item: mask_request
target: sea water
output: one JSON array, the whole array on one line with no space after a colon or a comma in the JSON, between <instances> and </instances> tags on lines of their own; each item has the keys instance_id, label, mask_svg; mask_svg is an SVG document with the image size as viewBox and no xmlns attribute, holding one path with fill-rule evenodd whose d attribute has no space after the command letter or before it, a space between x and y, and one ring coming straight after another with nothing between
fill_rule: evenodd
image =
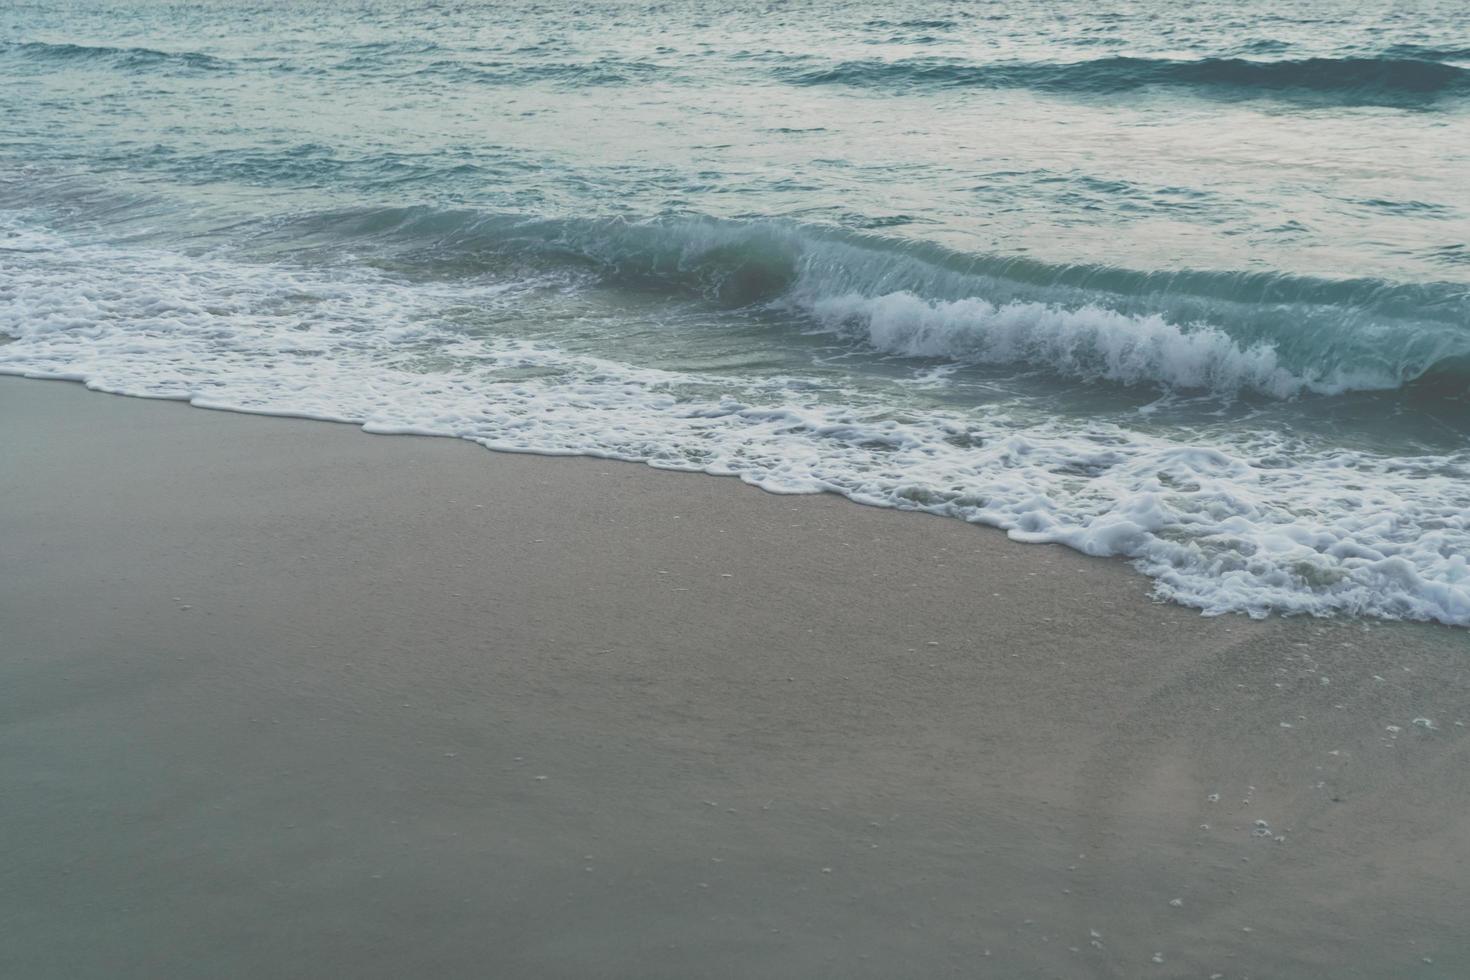
<instances>
[{"instance_id":1,"label":"sea water","mask_svg":"<svg viewBox=\"0 0 1470 980\"><path fill-rule=\"evenodd\" d=\"M219 408L350 421L374 431L455 435L501 450L602 456L734 476L774 492L835 492L865 503L929 511L1007 529L1012 537L1130 558L1163 596L1213 613L1355 615L1470 624L1470 6L1459 2L808 2L353 2L11 2L0 8L0 335L0 371Z\"/></svg>"}]
</instances>

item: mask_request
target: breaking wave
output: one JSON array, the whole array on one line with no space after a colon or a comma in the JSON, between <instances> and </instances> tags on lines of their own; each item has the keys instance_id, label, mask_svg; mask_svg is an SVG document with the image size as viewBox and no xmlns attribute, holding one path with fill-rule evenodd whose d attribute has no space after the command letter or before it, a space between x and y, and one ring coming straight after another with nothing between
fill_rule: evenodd
<instances>
[{"instance_id":1,"label":"breaking wave","mask_svg":"<svg viewBox=\"0 0 1470 980\"><path fill-rule=\"evenodd\" d=\"M1277 398L1403 388L1428 375L1447 390L1470 387L1470 287L1449 283L1399 283L1369 279L1336 280L1254 272L1177 271L1153 272L960 253L927 243L777 222L679 218L654 221L548 220L421 207L310 215L283 232L376 247L423 274L468 276L512 269L576 268L628 289L681 292L729 307L774 307L804 314L814 327L842 334L886 353L980 363L1020 365L1084 380L1208 390L1227 395L1247 391Z\"/></svg>"},{"instance_id":2,"label":"breaking wave","mask_svg":"<svg viewBox=\"0 0 1470 980\"><path fill-rule=\"evenodd\" d=\"M1089 554L1123 556L1154 579L1157 594L1209 612L1352 614L1470 625L1470 459L1465 452L1395 456L1309 442L1268 429L1186 441L1081 418L1013 418L1004 411L902 411L817 395L803 378L700 374L638 366L523 339L479 336L456 329L445 311L468 306L513 310L535 300L536 282L475 275L449 280L413 280L369 266L245 261L138 248L76 245L24 226L11 230L0 258L0 331L15 339L0 347L0 373L79 380L103 391L186 400L203 407L349 421L375 432L455 436L507 451L603 456L735 477L779 493L835 492L864 503L924 511L999 527L1018 540L1061 543ZM1173 369L1206 381L1227 369L1268 380L1280 365L1219 333L1180 330L1125 314L879 293L867 297L818 291L812 315L866 323L873 342L905 349L987 353L1103 365L1125 379ZM693 229L574 222L549 235L520 227L519 260L548 249L577 257L586 268L700 287L739 268L748 248L731 227L701 223ZM777 301L789 303L846 267L838 259L867 247L790 232Z\"/></svg>"}]
</instances>

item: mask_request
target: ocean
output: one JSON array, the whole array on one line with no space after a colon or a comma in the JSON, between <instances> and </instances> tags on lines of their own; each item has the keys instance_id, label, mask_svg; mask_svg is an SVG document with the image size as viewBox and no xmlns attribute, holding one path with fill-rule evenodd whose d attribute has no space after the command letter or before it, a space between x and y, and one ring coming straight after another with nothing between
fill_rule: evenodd
<instances>
[{"instance_id":1,"label":"ocean","mask_svg":"<svg viewBox=\"0 0 1470 980\"><path fill-rule=\"evenodd\" d=\"M10 2L0 12L0 373L81 380L94 389L229 410L349 421L372 432L453 435L499 450L599 456L736 477L775 493L822 492L1004 528L1014 538L1129 558L1163 598L1215 613L1359 616L1470 625L1470 7L1461 2L796 2L767 4L540 2Z\"/></svg>"}]
</instances>

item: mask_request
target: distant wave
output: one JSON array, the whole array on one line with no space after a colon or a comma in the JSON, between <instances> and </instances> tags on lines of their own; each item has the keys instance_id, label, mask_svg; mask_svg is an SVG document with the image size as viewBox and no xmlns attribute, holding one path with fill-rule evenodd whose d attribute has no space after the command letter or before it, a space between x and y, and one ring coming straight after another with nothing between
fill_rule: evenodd
<instances>
[{"instance_id":1,"label":"distant wave","mask_svg":"<svg viewBox=\"0 0 1470 980\"><path fill-rule=\"evenodd\" d=\"M1181 88L1220 98L1278 97L1343 105L1419 105L1442 99L1470 96L1470 69L1430 58L1385 56L1377 57L1314 58L1268 61L1233 58L1207 58L1195 60L1158 59L1118 56L1069 63L1031 62L976 64L929 58L849 61L818 69L806 67L785 69L779 73L788 82L805 85L837 84L871 88L957 87L1022 88L1079 95L1110 94L1152 87Z\"/></svg>"},{"instance_id":2,"label":"distant wave","mask_svg":"<svg viewBox=\"0 0 1470 980\"><path fill-rule=\"evenodd\" d=\"M147 69L156 68L201 71L226 71L233 67L229 61L199 52L168 52L142 47L120 47L59 43L31 42L0 42L0 56L16 57L32 61L71 64L91 62L105 62L114 67L133 69Z\"/></svg>"},{"instance_id":3,"label":"distant wave","mask_svg":"<svg viewBox=\"0 0 1470 980\"><path fill-rule=\"evenodd\" d=\"M468 58L443 58L423 64L405 65L388 56L407 54L422 55L438 49L432 45L399 45L359 52L335 66L297 63L271 58L246 60L250 66L263 66L273 71L322 74L330 70L348 70L378 77L431 80L436 83L476 84L493 86L548 82L577 86L615 85L647 80L663 70L648 62L601 60L582 62L537 62L491 61ZM170 52L141 47L115 47L64 43L16 42L0 44L0 56L37 64L71 65L95 64L126 71L222 72L235 70L239 64L196 51Z\"/></svg>"},{"instance_id":4,"label":"distant wave","mask_svg":"<svg viewBox=\"0 0 1470 980\"><path fill-rule=\"evenodd\" d=\"M646 62L612 60L608 59L583 62L530 62L441 59L399 74L398 77L430 79L436 82L496 86L546 82L557 83L571 87L583 87L627 84L651 79L664 71L657 65Z\"/></svg>"},{"instance_id":5,"label":"distant wave","mask_svg":"<svg viewBox=\"0 0 1470 980\"><path fill-rule=\"evenodd\" d=\"M878 19L867 21L864 26L875 28L913 28L939 30L945 30L954 28L958 26L958 22L952 19L942 18L925 19L921 18L895 21L884 19Z\"/></svg>"},{"instance_id":6,"label":"distant wave","mask_svg":"<svg viewBox=\"0 0 1470 980\"><path fill-rule=\"evenodd\" d=\"M1431 374L1438 390L1470 389L1470 287L1449 283L1400 283L1371 279L1336 280L1253 272L1178 271L1154 272L959 253L927 243L778 222L675 218L644 222L588 219L532 220L513 215L421 208L392 208L305 216L284 231L287 235L377 247L394 256L395 264L433 276L571 269L632 290L685 292L728 307L769 307L798 312L819 329L834 331L891 354L1027 366L1079 379L1211 390L1224 394L1249 391L1275 397L1403 388Z\"/></svg>"},{"instance_id":7,"label":"distant wave","mask_svg":"<svg viewBox=\"0 0 1470 980\"><path fill-rule=\"evenodd\" d=\"M1470 45L1458 47L1438 47L1407 43L1391 45L1384 52L1385 56L1390 57L1434 61L1463 61L1470 62Z\"/></svg>"}]
</instances>

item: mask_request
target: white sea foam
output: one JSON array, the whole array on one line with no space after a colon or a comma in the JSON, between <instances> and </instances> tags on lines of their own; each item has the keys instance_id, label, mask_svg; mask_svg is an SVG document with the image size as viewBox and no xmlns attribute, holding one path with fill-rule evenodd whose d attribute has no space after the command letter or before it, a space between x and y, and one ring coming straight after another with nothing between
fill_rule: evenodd
<instances>
[{"instance_id":1,"label":"white sea foam","mask_svg":"<svg viewBox=\"0 0 1470 980\"><path fill-rule=\"evenodd\" d=\"M1093 306L1070 310L1038 302L993 304L980 297L934 302L902 290L873 297L855 293L806 299L803 304L830 328L857 333L877 349L892 353L986 363L1032 365L1077 378L1135 384L1158 384L1226 393L1249 390L1285 399L1308 391L1323 394L1397 387L1402 379L1392 376L1294 373L1280 363L1277 350L1266 342L1243 346L1220 329L1204 325L1186 329L1157 315L1129 315Z\"/></svg>"},{"instance_id":2,"label":"white sea foam","mask_svg":"<svg viewBox=\"0 0 1470 980\"><path fill-rule=\"evenodd\" d=\"M725 378L726 397L695 396L712 381L511 340L474 338L449 328L440 314L448 304L513 305L530 285L402 284L366 269L324 271L49 243L25 252L0 253L0 329L17 339L0 348L0 372L84 380L92 388L134 395L186 399L199 406L357 422L371 431L430 433L466 438L499 450L604 456L730 475L779 493L836 492L865 503L929 511L1004 528L1017 540L1062 543L1089 554L1126 556L1155 580L1159 595L1214 613L1345 613L1470 625L1470 455L1389 458L1356 451L1316 452L1258 433L1229 444L1192 445L1084 420L1021 423L1002 414L937 413L897 420L878 409L836 406L788 379ZM977 305L964 314L1000 325L988 344L1046 343L1066 357L1074 334L1104 354L1099 362L1124 379L1141 358L1181 373L1216 371L1215 338L1176 338L1162 325L1144 325L1136 342L1108 347L1083 312L1074 320L1044 311L990 312ZM949 343L925 318L959 316L959 308L925 313L906 298L874 306L874 329L891 346ZM1265 384L1285 383L1269 356L1241 350L1234 369Z\"/></svg>"}]
</instances>

